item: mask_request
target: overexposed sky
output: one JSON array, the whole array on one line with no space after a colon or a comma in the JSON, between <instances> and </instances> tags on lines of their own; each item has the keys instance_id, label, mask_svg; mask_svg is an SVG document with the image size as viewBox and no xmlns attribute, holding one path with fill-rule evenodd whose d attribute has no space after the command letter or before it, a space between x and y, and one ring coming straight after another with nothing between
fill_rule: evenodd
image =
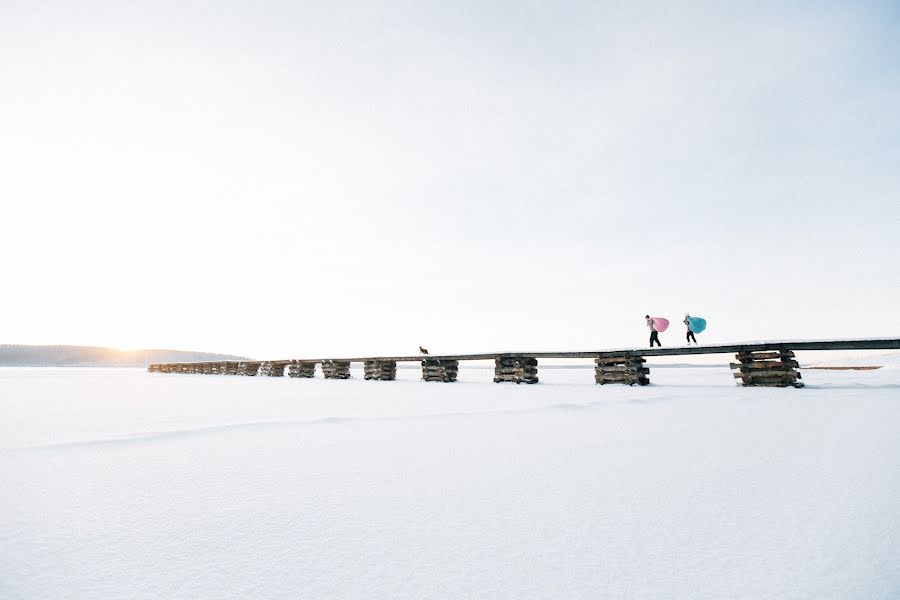
<instances>
[{"instance_id":1,"label":"overexposed sky","mask_svg":"<svg viewBox=\"0 0 900 600\"><path fill-rule=\"evenodd\" d=\"M686 310L710 320L702 341L900 335L900 9L891 2L584 2L253 2L0 2L0 282L0 343L59 343L195 349L277 357L414 352L420 343L435 352L576 349L645 344L646 312L678 321ZM680 343L681 327L674 325L662 343Z\"/></svg>"}]
</instances>

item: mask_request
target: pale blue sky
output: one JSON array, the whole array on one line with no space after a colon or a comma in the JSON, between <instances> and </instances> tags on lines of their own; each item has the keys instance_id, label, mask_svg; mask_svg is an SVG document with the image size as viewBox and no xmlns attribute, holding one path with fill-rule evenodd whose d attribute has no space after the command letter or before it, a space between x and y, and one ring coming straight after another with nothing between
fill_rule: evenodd
<instances>
[{"instance_id":1,"label":"pale blue sky","mask_svg":"<svg viewBox=\"0 0 900 600\"><path fill-rule=\"evenodd\" d=\"M0 194L4 215L0 228L5 283L0 305L0 343L84 343L130 347L163 346L278 356L402 352L423 344L438 352L519 349L578 349L645 343L644 313L679 319L686 310L710 319L706 341L899 335L900 247L900 11L894 3L821 3L621 2L575 3L205 2L0 2ZM662 343L681 342L679 326Z\"/></svg>"}]
</instances>

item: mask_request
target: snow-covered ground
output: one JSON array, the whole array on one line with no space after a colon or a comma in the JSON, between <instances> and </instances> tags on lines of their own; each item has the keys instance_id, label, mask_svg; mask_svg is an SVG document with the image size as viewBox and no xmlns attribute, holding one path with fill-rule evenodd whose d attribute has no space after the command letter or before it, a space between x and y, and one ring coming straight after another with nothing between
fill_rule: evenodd
<instances>
[{"instance_id":1,"label":"snow-covered ground","mask_svg":"<svg viewBox=\"0 0 900 600\"><path fill-rule=\"evenodd\" d=\"M401 369L397 382L344 381L150 374L135 370L69 369L0 369L0 598L900 598L900 370L895 366L864 372L805 371L805 390L737 388L724 367L652 368L650 387L595 386L591 369L542 369L538 386L492 384L490 370L462 365L457 384L423 383L415 370Z\"/></svg>"}]
</instances>

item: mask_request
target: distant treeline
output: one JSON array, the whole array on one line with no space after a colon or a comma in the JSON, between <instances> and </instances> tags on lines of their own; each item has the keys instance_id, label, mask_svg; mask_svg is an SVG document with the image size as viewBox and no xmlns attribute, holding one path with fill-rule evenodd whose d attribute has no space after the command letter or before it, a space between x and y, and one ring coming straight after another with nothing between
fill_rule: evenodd
<instances>
[{"instance_id":1,"label":"distant treeline","mask_svg":"<svg viewBox=\"0 0 900 600\"><path fill-rule=\"evenodd\" d=\"M163 349L150 349L126 351L103 347L58 345L54 346L32 345L0 345L0 366L65 366L118 367L144 367L151 363L241 360L248 360L247 357L221 354Z\"/></svg>"}]
</instances>

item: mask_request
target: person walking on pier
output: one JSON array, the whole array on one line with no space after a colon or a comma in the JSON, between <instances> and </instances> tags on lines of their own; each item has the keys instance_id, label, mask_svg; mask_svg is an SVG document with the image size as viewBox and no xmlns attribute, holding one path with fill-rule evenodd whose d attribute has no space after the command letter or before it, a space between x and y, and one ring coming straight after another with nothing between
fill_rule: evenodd
<instances>
[{"instance_id":1,"label":"person walking on pier","mask_svg":"<svg viewBox=\"0 0 900 600\"><path fill-rule=\"evenodd\" d=\"M686 341L688 346L692 340L696 346L697 342L693 331L690 320L690 315L686 312L683 323L685 324L687 329L686 334Z\"/></svg>"},{"instance_id":2,"label":"person walking on pier","mask_svg":"<svg viewBox=\"0 0 900 600\"><path fill-rule=\"evenodd\" d=\"M659 340L658 333L655 327L654 319L649 316L649 315L645 315L646 323L649 328L651 332L650 339L650 347L652 348L655 342L661 348L661 343Z\"/></svg>"}]
</instances>

